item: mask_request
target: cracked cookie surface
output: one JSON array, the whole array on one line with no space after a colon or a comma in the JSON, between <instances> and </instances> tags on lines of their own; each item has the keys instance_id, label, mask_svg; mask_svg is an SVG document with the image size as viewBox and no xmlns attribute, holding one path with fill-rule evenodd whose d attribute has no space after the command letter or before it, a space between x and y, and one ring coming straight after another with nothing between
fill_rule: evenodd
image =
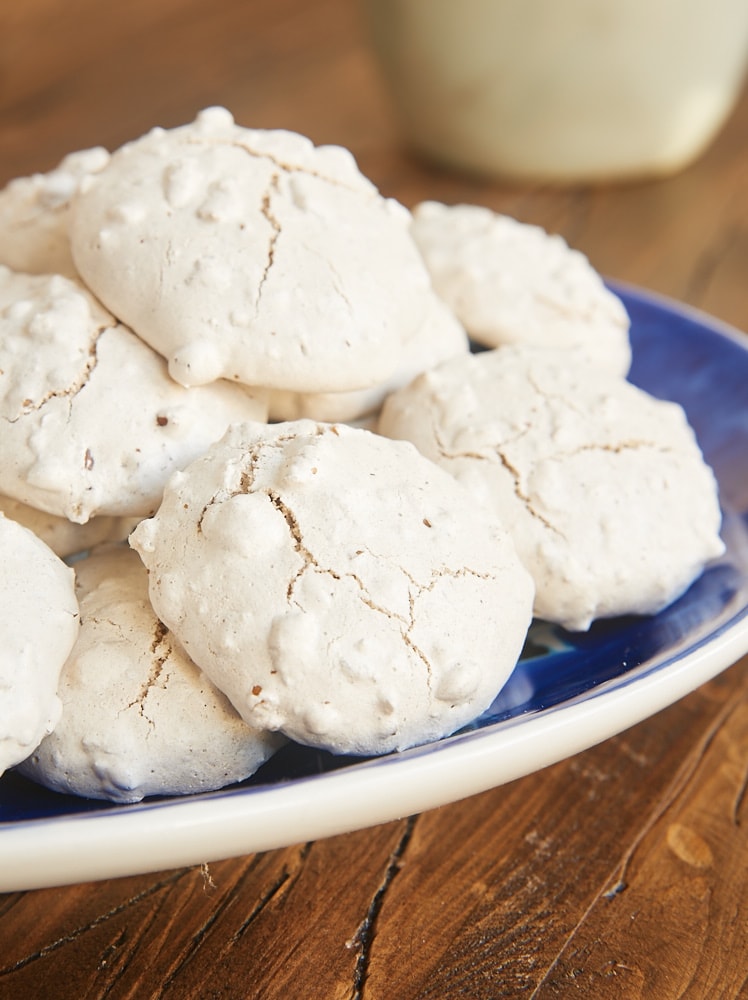
<instances>
[{"instance_id":1,"label":"cracked cookie surface","mask_svg":"<svg viewBox=\"0 0 748 1000\"><path fill-rule=\"evenodd\" d=\"M61 704L57 694L58 678L64 662L77 637L79 629L78 605L74 589L73 572L31 531L0 514L0 556L2 563L0 578L0 730L0 773L26 758L59 721Z\"/></svg>"},{"instance_id":2,"label":"cracked cookie surface","mask_svg":"<svg viewBox=\"0 0 748 1000\"><path fill-rule=\"evenodd\" d=\"M681 406L653 398L622 378L573 363L565 351L515 346L504 347L443 364L388 398L378 422L379 433L413 442L420 451L455 476L479 503L501 516L536 584L535 615L576 630L586 630L594 619L630 613L655 613L677 598L724 547L719 535L721 518L715 478L705 462Z\"/></svg>"},{"instance_id":3,"label":"cracked cookie surface","mask_svg":"<svg viewBox=\"0 0 748 1000\"><path fill-rule=\"evenodd\" d=\"M164 360L105 310L79 283L60 276L20 275L0 265L0 443L4 460L0 468L0 491L14 499L79 524L96 515L135 517L150 514L159 504L164 483L172 471L190 461L221 436L231 421L266 418L267 394L225 382L187 390L169 378Z\"/></svg>"},{"instance_id":4,"label":"cracked cookie surface","mask_svg":"<svg viewBox=\"0 0 748 1000\"><path fill-rule=\"evenodd\" d=\"M289 132L246 129L235 125L228 110L205 109L192 124L169 130L157 129L115 151L105 169L90 179L72 207L71 240L75 264L92 290L118 317L168 359L170 375L184 385L203 384L222 377L249 384L302 392L335 392L365 388L389 377L397 366L401 343L421 321L423 297L431 294L429 278L409 232L410 213L400 204L382 197L357 168L350 152L338 147L314 147L307 138Z\"/></svg>"},{"instance_id":5,"label":"cracked cookie surface","mask_svg":"<svg viewBox=\"0 0 748 1000\"><path fill-rule=\"evenodd\" d=\"M517 661L530 620L533 587L507 535L494 518L475 511L461 486L408 445L349 427L301 421L267 427L251 423L234 428L203 457L172 478L157 516L140 524L130 539L148 567L152 604L194 658L252 726L279 731L297 741L341 753L378 754L439 738L470 722L490 704Z\"/></svg>"},{"instance_id":6,"label":"cracked cookie surface","mask_svg":"<svg viewBox=\"0 0 748 1000\"><path fill-rule=\"evenodd\" d=\"M489 347L516 342L569 349L605 370L624 376L631 363L628 315L620 299L608 288L583 254L567 245L563 238L478 205L446 205L428 200L414 206L411 232L422 253L436 291L451 308L475 341Z\"/></svg>"},{"instance_id":7,"label":"cracked cookie surface","mask_svg":"<svg viewBox=\"0 0 748 1000\"><path fill-rule=\"evenodd\" d=\"M19 768L24 775L56 791L131 803L156 794L185 794L216 789L248 777L275 752L283 740L247 727L228 701L188 657L154 613L149 601L147 575L138 555L125 546L104 546L76 563L76 583L81 615L81 632L61 672L59 692L64 711L56 729Z\"/></svg>"}]
</instances>

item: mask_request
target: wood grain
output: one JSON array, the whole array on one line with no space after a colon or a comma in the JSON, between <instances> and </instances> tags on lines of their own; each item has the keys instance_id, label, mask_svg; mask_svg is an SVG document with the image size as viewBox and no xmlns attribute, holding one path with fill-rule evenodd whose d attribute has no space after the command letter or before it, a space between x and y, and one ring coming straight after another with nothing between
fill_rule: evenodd
<instances>
[{"instance_id":1,"label":"wood grain","mask_svg":"<svg viewBox=\"0 0 748 1000\"><path fill-rule=\"evenodd\" d=\"M98 883L0 896L0 998L302 998L306 1000L435 1000L445 998L730 998L748 995L748 680L745 660L667 710L597 747L538 773L454 805L349 835L213 864ZM96 0L27 0L0 7L0 179L52 167L67 151L98 143L112 148L152 126L186 122L202 105L225 103L243 125L295 128L317 141L346 144L382 191L412 205L425 198L482 203L562 234L604 273L681 299L748 329L748 93L710 150L690 168L671 178L647 183L556 188L473 178L434 168L411 155L398 130L355 6L342 0L164 0L109 4Z\"/></svg>"},{"instance_id":2,"label":"wood grain","mask_svg":"<svg viewBox=\"0 0 748 1000\"><path fill-rule=\"evenodd\" d=\"M648 722L545 771L458 804L365 831L255 856L154 875L0 897L0 998L44 996L53 983L66 982L68 996L139 997L145 985L154 997L386 998L612 996L659 997L738 997L748 971L746 956L746 765L748 761L748 676L738 666Z\"/></svg>"}]
</instances>

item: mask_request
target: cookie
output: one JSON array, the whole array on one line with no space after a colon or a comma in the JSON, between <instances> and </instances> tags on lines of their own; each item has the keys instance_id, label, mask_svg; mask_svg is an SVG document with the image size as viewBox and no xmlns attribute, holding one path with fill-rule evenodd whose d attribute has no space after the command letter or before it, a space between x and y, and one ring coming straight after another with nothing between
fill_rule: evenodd
<instances>
[{"instance_id":1,"label":"cookie","mask_svg":"<svg viewBox=\"0 0 748 1000\"><path fill-rule=\"evenodd\" d=\"M415 206L411 232L423 255L436 290L462 322L473 340L485 346L493 347L511 343L525 343L576 350L594 364L616 374L626 375L630 365L629 318L621 300L608 289L584 255L568 246L563 238L478 205L447 206L430 200Z\"/></svg>"},{"instance_id":2,"label":"cookie","mask_svg":"<svg viewBox=\"0 0 748 1000\"><path fill-rule=\"evenodd\" d=\"M68 154L53 171L13 179L0 192L0 263L17 271L35 274L61 274L68 277L76 277L77 273L71 254L68 227L71 203L84 178L103 169L110 155L104 148L96 147Z\"/></svg>"},{"instance_id":3,"label":"cookie","mask_svg":"<svg viewBox=\"0 0 748 1000\"><path fill-rule=\"evenodd\" d=\"M389 378L398 364L401 343L410 336L422 316L422 299L431 289L426 270L409 233L410 213L401 205L382 197L358 170L350 153L338 147L314 147L308 139L291 132L255 130L238 127L224 108L204 110L193 123L171 130L156 129L115 152L104 170L89 179L73 207L70 236L75 263L84 280L113 313L167 358L172 377L184 385L200 385L223 377L251 385L305 392L334 392L365 388Z\"/></svg>"},{"instance_id":4,"label":"cookie","mask_svg":"<svg viewBox=\"0 0 748 1000\"><path fill-rule=\"evenodd\" d=\"M283 740L248 728L226 699L194 665L149 606L147 574L138 556L129 547L105 547L76 563L77 589L81 614L81 632L62 670L58 691L64 710L56 729L19 768L22 774L55 791L117 802L135 802L152 795L180 795L211 790L245 779L273 754Z\"/></svg>"},{"instance_id":5,"label":"cookie","mask_svg":"<svg viewBox=\"0 0 748 1000\"><path fill-rule=\"evenodd\" d=\"M79 631L78 606L73 584L73 572L39 539L29 530L0 514L0 550L3 570L0 576L0 737L0 773L26 758L59 721L61 706L57 693L59 673Z\"/></svg>"},{"instance_id":6,"label":"cookie","mask_svg":"<svg viewBox=\"0 0 748 1000\"><path fill-rule=\"evenodd\" d=\"M451 357L466 353L470 347L465 330L447 307L433 294L426 299L426 310L420 324L402 346L398 367L393 375L384 382L370 388L346 393L296 393L280 390L271 391L269 399L269 419L273 421L286 421L306 418L326 422L348 422L359 421L377 412L387 395L411 381L418 374Z\"/></svg>"},{"instance_id":7,"label":"cookie","mask_svg":"<svg viewBox=\"0 0 748 1000\"><path fill-rule=\"evenodd\" d=\"M39 510L0 494L0 510L6 517L15 521L27 528L48 545L55 554L62 558L74 555L106 541L124 541L139 519L131 519L108 517L94 517L85 524L76 524L62 517L58 517Z\"/></svg>"},{"instance_id":8,"label":"cookie","mask_svg":"<svg viewBox=\"0 0 748 1000\"><path fill-rule=\"evenodd\" d=\"M104 310L80 284L60 276L23 276L0 266L0 430L0 492L33 507L81 524L96 516L146 517L158 506L163 486L170 473L191 460L221 436L230 422L266 418L267 396L227 382L187 390L170 379L162 358Z\"/></svg>"},{"instance_id":9,"label":"cookie","mask_svg":"<svg viewBox=\"0 0 748 1000\"><path fill-rule=\"evenodd\" d=\"M512 345L438 366L386 400L377 429L389 437L412 441L422 453L450 472L478 502L501 517L536 585L535 615L574 630L586 630L594 619L633 613L654 613L673 602L724 548L719 535L721 517L716 483L679 404L655 399L619 377L572 363L565 351Z\"/></svg>"},{"instance_id":10,"label":"cookie","mask_svg":"<svg viewBox=\"0 0 748 1000\"><path fill-rule=\"evenodd\" d=\"M461 486L410 446L347 426L300 421L270 426L247 424L231 428L221 442L171 480L157 515L139 525L129 539L148 567L152 605L198 664L225 693L250 725L280 732L297 741L337 753L379 754L443 737L474 719L490 704L518 660L530 619L533 587L497 519L476 509Z\"/></svg>"}]
</instances>

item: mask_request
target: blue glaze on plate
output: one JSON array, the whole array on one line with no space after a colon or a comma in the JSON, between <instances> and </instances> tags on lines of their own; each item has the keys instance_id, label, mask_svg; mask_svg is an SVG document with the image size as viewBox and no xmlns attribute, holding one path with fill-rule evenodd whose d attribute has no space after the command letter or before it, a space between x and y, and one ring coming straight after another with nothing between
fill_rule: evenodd
<instances>
[{"instance_id":1,"label":"blue glaze on plate","mask_svg":"<svg viewBox=\"0 0 748 1000\"><path fill-rule=\"evenodd\" d=\"M683 404L706 458L716 472L724 515L725 557L708 569L678 601L655 617L634 617L596 622L587 633L571 633L546 623L534 622L520 663L491 707L456 740L480 731L490 731L563 708L570 703L633 684L654 672L670 670L686 655L748 617L748 339L702 315L629 288L613 285L630 313L633 358L630 380L656 396ZM335 756L294 745L286 746L249 781L200 798L254 795L273 787L345 768L396 767L399 759L434 754L442 742L371 761ZM10 772L0 778L0 825L87 814L91 816L162 807L178 808L179 799L154 800L129 806L110 805L49 792Z\"/></svg>"}]
</instances>

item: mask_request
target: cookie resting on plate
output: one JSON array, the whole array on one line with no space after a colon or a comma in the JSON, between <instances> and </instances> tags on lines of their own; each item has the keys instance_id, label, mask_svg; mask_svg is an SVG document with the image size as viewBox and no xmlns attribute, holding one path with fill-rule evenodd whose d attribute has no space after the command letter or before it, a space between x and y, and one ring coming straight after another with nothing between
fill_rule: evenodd
<instances>
[{"instance_id":1,"label":"cookie resting on plate","mask_svg":"<svg viewBox=\"0 0 748 1000\"><path fill-rule=\"evenodd\" d=\"M456 481L408 445L348 426L299 421L271 426L247 424L231 428L220 443L171 479L157 515L139 525L129 539L148 567L151 599L156 612L251 726L280 731L298 742L341 753L379 754L440 738L471 721L490 704L516 664L530 623L533 587L498 519L481 511Z\"/></svg>"},{"instance_id":2,"label":"cookie resting on plate","mask_svg":"<svg viewBox=\"0 0 748 1000\"><path fill-rule=\"evenodd\" d=\"M411 232L422 253L437 293L444 299L464 325L473 340L489 348L515 342L572 349L592 363L616 374L626 375L630 366L629 319L622 301L608 288L583 254L569 247L562 237L475 204L449 206L429 200L414 207Z\"/></svg>"},{"instance_id":3,"label":"cookie resting on plate","mask_svg":"<svg viewBox=\"0 0 748 1000\"><path fill-rule=\"evenodd\" d=\"M79 633L79 610L74 588L73 573L49 548L28 529L0 514L0 558L3 564L0 579L0 745L0 773L26 758L59 721L62 706L57 694L58 678L64 662Z\"/></svg>"},{"instance_id":4,"label":"cookie resting on plate","mask_svg":"<svg viewBox=\"0 0 748 1000\"><path fill-rule=\"evenodd\" d=\"M720 535L721 515L715 478L704 460L681 406L654 398L622 378L574 361L566 351L513 345L444 363L387 398L377 428L389 437L411 441L424 454L458 479L475 500L502 519L536 585L535 615L574 630L586 630L594 619L633 613L655 613L675 600L724 548Z\"/></svg>"},{"instance_id":5,"label":"cookie resting on plate","mask_svg":"<svg viewBox=\"0 0 748 1000\"><path fill-rule=\"evenodd\" d=\"M106 311L80 283L60 276L18 274L0 265L0 477L1 493L36 508L81 524L97 515L133 517L150 515L159 504L164 483L172 471L188 463L222 435L231 422L267 417L267 394L225 381L189 390L170 379L163 359Z\"/></svg>"},{"instance_id":6,"label":"cookie resting on plate","mask_svg":"<svg viewBox=\"0 0 748 1000\"><path fill-rule=\"evenodd\" d=\"M250 776L284 741L276 735L253 731L193 663L155 615L149 601L146 571L136 553L125 546L103 546L76 563L76 583L81 615L81 632L62 670L58 692L64 709L58 726L19 767L19 772L54 791L119 802L136 802L147 796L188 794L219 788Z\"/></svg>"}]
</instances>

